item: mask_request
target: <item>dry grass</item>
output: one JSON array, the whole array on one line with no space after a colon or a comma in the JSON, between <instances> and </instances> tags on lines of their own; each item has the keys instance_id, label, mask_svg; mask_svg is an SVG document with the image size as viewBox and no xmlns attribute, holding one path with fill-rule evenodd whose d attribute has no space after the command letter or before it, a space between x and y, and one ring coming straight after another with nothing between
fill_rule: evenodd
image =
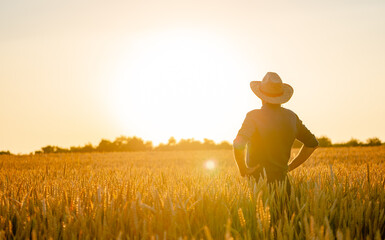
<instances>
[{"instance_id":1,"label":"dry grass","mask_svg":"<svg viewBox=\"0 0 385 240\"><path fill-rule=\"evenodd\" d=\"M97 239L175 239L179 238L212 239L334 239L381 239L385 238L385 147L349 148L318 149L309 161L289 175L293 186L291 196L285 195L283 186L269 186L263 181L257 182L240 177L237 172L230 151L163 152L127 153L61 154L29 156L0 156L0 238L17 239L65 238ZM204 168L204 162L210 159L217 161L217 169L210 171Z\"/></svg>"}]
</instances>

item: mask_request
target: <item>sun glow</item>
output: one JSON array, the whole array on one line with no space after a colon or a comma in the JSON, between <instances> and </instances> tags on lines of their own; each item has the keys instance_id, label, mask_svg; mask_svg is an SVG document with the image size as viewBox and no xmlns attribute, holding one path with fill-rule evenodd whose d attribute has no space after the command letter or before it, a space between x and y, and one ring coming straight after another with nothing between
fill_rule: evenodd
<instances>
[{"instance_id":1,"label":"sun glow","mask_svg":"<svg viewBox=\"0 0 385 240\"><path fill-rule=\"evenodd\" d=\"M214 123L215 118L211 117L215 110L225 110L229 92L233 91L231 84L235 79L238 63L236 55L230 46L222 38L208 33L192 31L170 31L148 36L137 37L132 43L120 62L120 66L116 69L116 75L110 89L111 101L110 106L124 131L152 139L157 142L160 136L162 141L171 135L177 138L186 137L202 138L207 137L208 131L207 126ZM130 61L124 59L135 59Z\"/></svg>"},{"instance_id":2,"label":"sun glow","mask_svg":"<svg viewBox=\"0 0 385 240\"><path fill-rule=\"evenodd\" d=\"M206 169L211 170L215 169L216 165L216 164L213 160L209 160L205 162L204 165Z\"/></svg>"}]
</instances>

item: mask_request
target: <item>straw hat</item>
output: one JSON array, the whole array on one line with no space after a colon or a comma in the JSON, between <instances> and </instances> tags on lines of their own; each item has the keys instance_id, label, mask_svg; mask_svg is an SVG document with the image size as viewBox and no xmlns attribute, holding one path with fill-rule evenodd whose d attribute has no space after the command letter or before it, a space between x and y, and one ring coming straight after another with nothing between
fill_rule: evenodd
<instances>
[{"instance_id":1,"label":"straw hat","mask_svg":"<svg viewBox=\"0 0 385 240\"><path fill-rule=\"evenodd\" d=\"M290 85L283 83L281 79L277 73L273 72L267 72L262 81L254 81L250 82L250 86L255 95L256 95L261 99L269 103L275 104L279 104L286 103L292 97L294 89Z\"/></svg>"}]
</instances>

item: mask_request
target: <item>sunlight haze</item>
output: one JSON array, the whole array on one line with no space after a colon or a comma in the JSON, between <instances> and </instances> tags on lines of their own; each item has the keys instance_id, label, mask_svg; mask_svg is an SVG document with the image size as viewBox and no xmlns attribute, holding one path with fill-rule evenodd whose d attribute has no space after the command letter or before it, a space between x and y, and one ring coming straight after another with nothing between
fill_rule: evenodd
<instances>
[{"instance_id":1,"label":"sunlight haze","mask_svg":"<svg viewBox=\"0 0 385 240\"><path fill-rule=\"evenodd\" d=\"M65 147L83 145L90 142L96 146L102 138L113 140L120 135L141 137L154 143L167 142L168 137L222 140L232 141L240 127L247 112L262 105L250 89L249 81L261 80L268 70L276 72L294 88L294 96L284 107L294 110L316 136L328 136L335 142L346 141L353 137L363 141L370 137L377 137L385 141L385 93L385 1L294 1L290 3L285 1L172 1L161 1L34 1L1 1L0 6L0 108L2 112L0 120L0 151L9 150L14 153L29 153L49 144Z\"/></svg>"}]
</instances>

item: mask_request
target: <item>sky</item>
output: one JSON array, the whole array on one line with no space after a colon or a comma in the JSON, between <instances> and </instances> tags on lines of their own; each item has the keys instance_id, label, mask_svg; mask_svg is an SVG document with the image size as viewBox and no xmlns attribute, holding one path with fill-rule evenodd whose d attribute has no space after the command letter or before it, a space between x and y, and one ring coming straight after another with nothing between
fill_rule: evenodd
<instances>
[{"instance_id":1,"label":"sky","mask_svg":"<svg viewBox=\"0 0 385 240\"><path fill-rule=\"evenodd\" d=\"M138 136L155 144L168 141L168 137L222 140L232 141L240 127L247 112L260 107L261 103L249 88L249 81L261 80L268 71L277 72L283 80L295 89L291 100L283 106L294 111L316 136L328 136L334 142L347 141L353 137L363 141L370 137L378 137L385 142L385 35L385 0L355 1L263 1L193 0L90 1L14 0L0 2L0 151L9 150L13 153L29 153L49 144L64 147L77 146L89 143L97 145L102 138L112 140L119 136Z\"/></svg>"}]
</instances>

